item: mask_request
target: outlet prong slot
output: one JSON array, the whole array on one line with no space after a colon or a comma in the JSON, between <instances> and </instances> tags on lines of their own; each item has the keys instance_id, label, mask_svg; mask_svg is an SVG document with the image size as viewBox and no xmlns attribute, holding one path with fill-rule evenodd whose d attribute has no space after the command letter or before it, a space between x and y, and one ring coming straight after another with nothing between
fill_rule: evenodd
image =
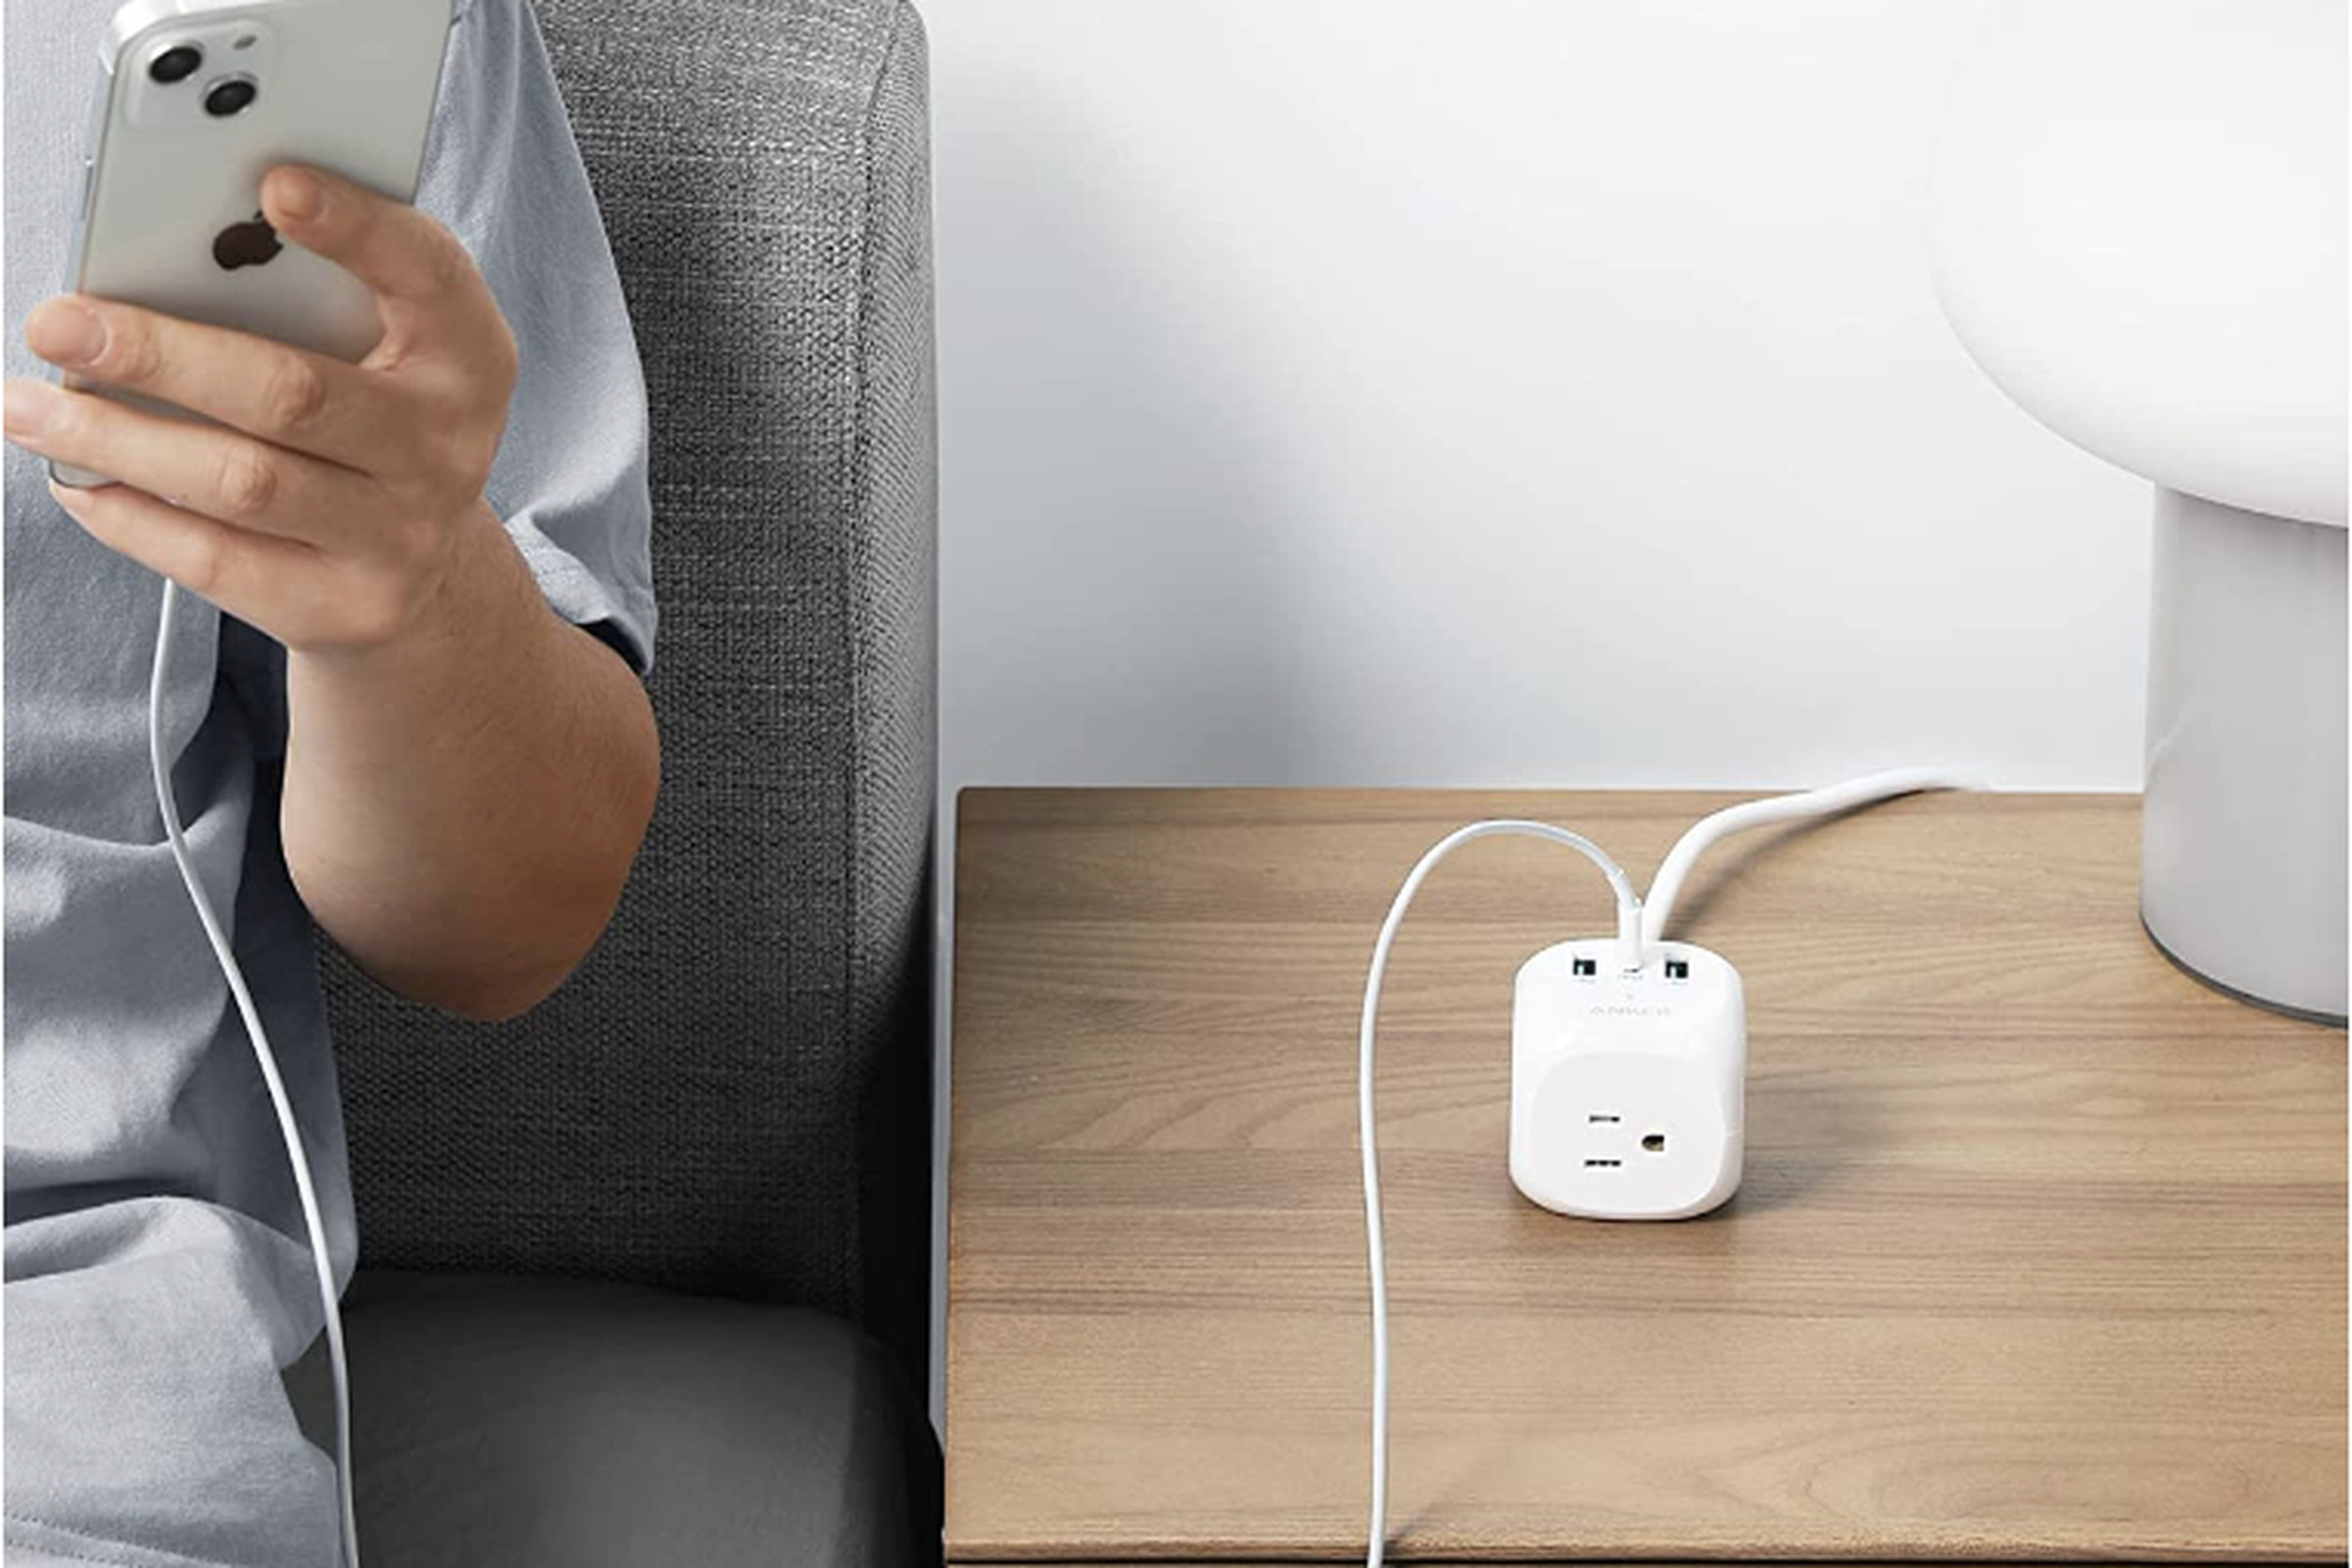
<instances>
[{"instance_id":1,"label":"outlet prong slot","mask_svg":"<svg viewBox=\"0 0 2352 1568\"><path fill-rule=\"evenodd\" d=\"M1620 1123L1622 1119L1621 1115L1613 1113L1589 1113L1588 1123L1596 1124L1606 1123L1611 1124Z\"/></svg>"},{"instance_id":2,"label":"outlet prong slot","mask_svg":"<svg viewBox=\"0 0 2352 1568\"><path fill-rule=\"evenodd\" d=\"M1649 1152L1663 1152L1666 1148L1666 1135L1661 1132L1653 1132L1643 1136L1641 1141L1642 1150Z\"/></svg>"},{"instance_id":3,"label":"outlet prong slot","mask_svg":"<svg viewBox=\"0 0 2352 1568\"><path fill-rule=\"evenodd\" d=\"M1603 1167L1611 1168L1620 1167L1624 1161L1617 1158L1587 1158L1584 1163L1587 1168Z\"/></svg>"}]
</instances>

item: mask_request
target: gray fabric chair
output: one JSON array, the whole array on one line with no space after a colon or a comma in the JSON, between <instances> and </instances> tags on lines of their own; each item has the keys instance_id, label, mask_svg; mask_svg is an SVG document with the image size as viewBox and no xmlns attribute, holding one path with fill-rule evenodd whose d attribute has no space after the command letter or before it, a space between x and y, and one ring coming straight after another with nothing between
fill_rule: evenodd
<instances>
[{"instance_id":1,"label":"gray fabric chair","mask_svg":"<svg viewBox=\"0 0 2352 1568\"><path fill-rule=\"evenodd\" d=\"M399 1004L330 957L329 991L349 1119L363 1263L348 1305L363 1542L370 1567L936 1562L939 1454L923 1417L930 1175L929 852L933 812L935 523L924 41L919 20L902 0L540 0L540 16L627 291L650 388L661 643L651 689L665 740L662 803L617 919L591 959L556 998L514 1025L470 1027Z\"/></svg>"}]
</instances>

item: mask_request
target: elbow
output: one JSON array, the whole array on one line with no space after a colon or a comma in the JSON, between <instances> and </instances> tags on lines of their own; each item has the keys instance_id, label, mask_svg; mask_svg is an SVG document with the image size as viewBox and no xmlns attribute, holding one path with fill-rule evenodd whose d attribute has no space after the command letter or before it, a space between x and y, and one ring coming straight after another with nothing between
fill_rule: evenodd
<instances>
[{"instance_id":1,"label":"elbow","mask_svg":"<svg viewBox=\"0 0 2352 1568\"><path fill-rule=\"evenodd\" d=\"M660 790L660 746L649 706L643 709L635 744L627 746L602 832L596 835L602 852L583 856L568 888L541 905L549 917L540 922L541 939L524 950L510 951L501 960L477 965L437 1004L477 1023L506 1023L527 1013L553 995L589 956L612 921L651 822Z\"/></svg>"},{"instance_id":2,"label":"elbow","mask_svg":"<svg viewBox=\"0 0 2352 1568\"><path fill-rule=\"evenodd\" d=\"M494 828L475 827L471 855L444 854L404 882L330 853L351 837L348 822L295 816L290 793L285 839L289 872L319 924L376 981L398 996L469 1021L504 1024L527 1013L554 994L589 956L613 917L653 816L660 788L661 745L650 704L633 678L590 763L539 780L537 795Z\"/></svg>"},{"instance_id":3,"label":"elbow","mask_svg":"<svg viewBox=\"0 0 2352 1568\"><path fill-rule=\"evenodd\" d=\"M628 864L626 860L611 883L545 906L536 938L499 953L470 955L468 961L446 968L438 977L400 987L415 999L469 1021L493 1025L511 1022L531 1011L556 993L590 956L616 910ZM559 909L571 911L571 918L544 918Z\"/></svg>"},{"instance_id":4,"label":"elbow","mask_svg":"<svg viewBox=\"0 0 2352 1568\"><path fill-rule=\"evenodd\" d=\"M571 971L568 967L548 977L479 979L439 998L419 998L434 1003L441 1010L471 1022L483 1024L504 1024L522 1017L553 994Z\"/></svg>"},{"instance_id":5,"label":"elbow","mask_svg":"<svg viewBox=\"0 0 2352 1568\"><path fill-rule=\"evenodd\" d=\"M443 954L438 959L376 972L376 979L401 996L461 1019L483 1024L507 1024L531 1011L558 991L592 951L610 916L612 905L608 900L601 918L559 921L546 919L544 909L527 939L477 943L467 950Z\"/></svg>"}]
</instances>

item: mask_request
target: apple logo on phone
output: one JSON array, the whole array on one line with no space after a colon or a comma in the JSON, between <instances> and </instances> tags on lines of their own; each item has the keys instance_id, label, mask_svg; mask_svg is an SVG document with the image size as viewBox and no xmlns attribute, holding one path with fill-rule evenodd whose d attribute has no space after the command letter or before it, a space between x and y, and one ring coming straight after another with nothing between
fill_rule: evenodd
<instances>
[{"instance_id":1,"label":"apple logo on phone","mask_svg":"<svg viewBox=\"0 0 2352 1568\"><path fill-rule=\"evenodd\" d=\"M266 265L276 257L284 245L270 225L258 211L252 220L230 224L220 231L213 244L213 258L221 270L232 271L244 267Z\"/></svg>"}]
</instances>

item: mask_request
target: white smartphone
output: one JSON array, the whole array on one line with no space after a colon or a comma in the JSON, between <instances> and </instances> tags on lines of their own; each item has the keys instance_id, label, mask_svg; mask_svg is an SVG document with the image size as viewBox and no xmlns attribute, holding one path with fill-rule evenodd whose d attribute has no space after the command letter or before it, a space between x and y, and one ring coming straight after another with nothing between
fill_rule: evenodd
<instances>
[{"instance_id":1,"label":"white smartphone","mask_svg":"<svg viewBox=\"0 0 2352 1568\"><path fill-rule=\"evenodd\" d=\"M131 0L117 12L101 50L105 72L86 147L81 212L73 263L73 289L356 360L371 349L382 328L369 291L344 270L281 240L260 215L260 182L271 166L294 162L323 168L400 201L415 199L456 0ZM105 476L52 465L59 483L107 483ZM147 399L123 398L161 413L179 413ZM123 396L69 376L67 385Z\"/></svg>"}]
</instances>

